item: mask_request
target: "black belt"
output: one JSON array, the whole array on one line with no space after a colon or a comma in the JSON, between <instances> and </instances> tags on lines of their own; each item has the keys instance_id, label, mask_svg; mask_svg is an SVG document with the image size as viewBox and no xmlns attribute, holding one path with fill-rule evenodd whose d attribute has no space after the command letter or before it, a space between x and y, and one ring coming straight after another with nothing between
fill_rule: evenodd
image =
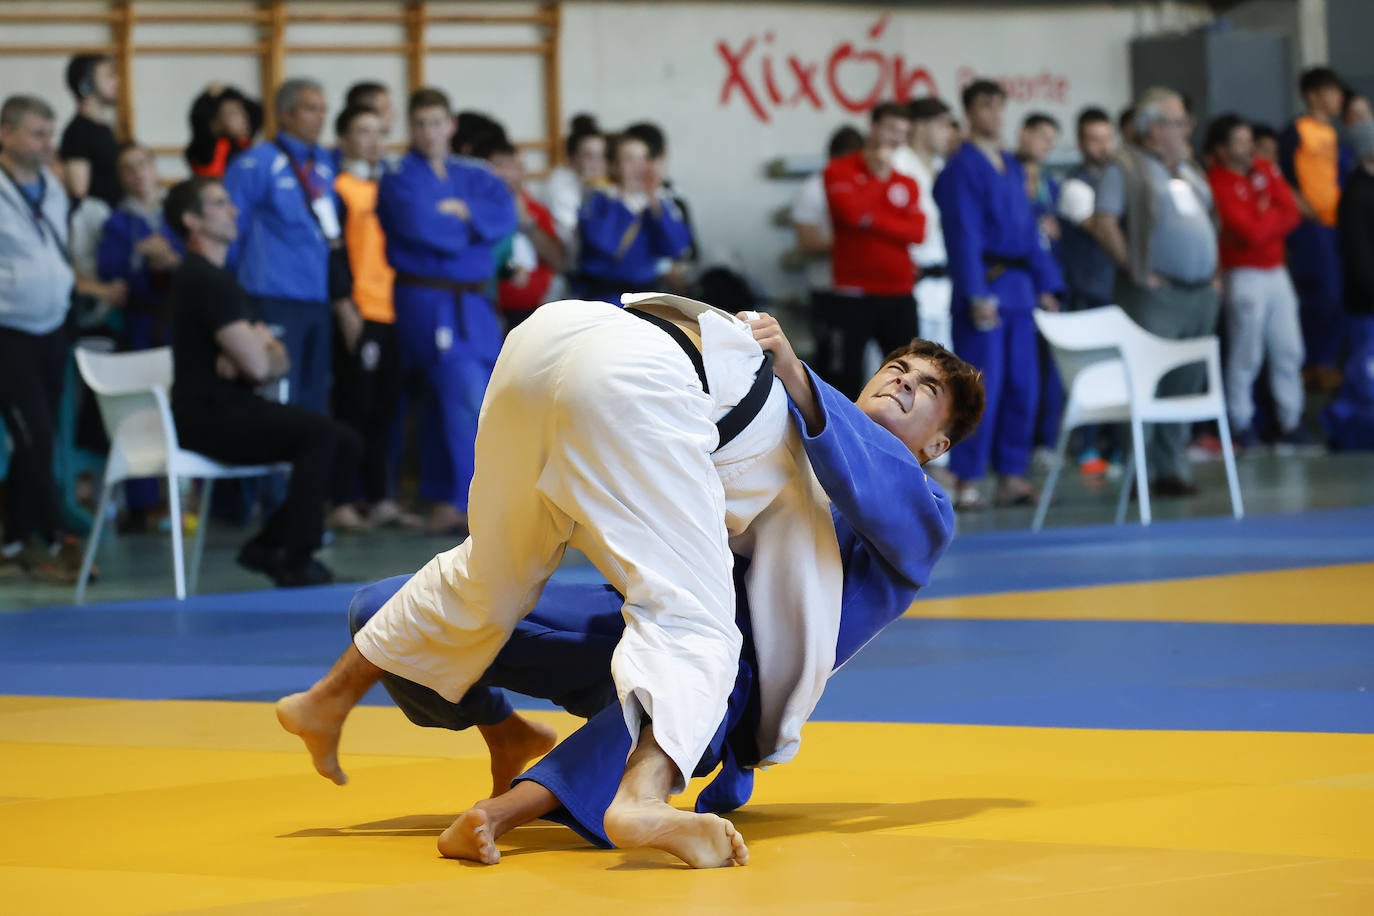
<instances>
[{"instance_id":1,"label":"black belt","mask_svg":"<svg viewBox=\"0 0 1374 916\"><path fill-rule=\"evenodd\" d=\"M486 296L489 291L488 283L481 281L463 281L440 277L429 277L398 271L394 277L394 284L448 291L455 294L454 302L456 323L459 338L465 340L469 337L463 299L464 294L476 294Z\"/></svg>"},{"instance_id":2,"label":"black belt","mask_svg":"<svg viewBox=\"0 0 1374 916\"><path fill-rule=\"evenodd\" d=\"M746 395L717 422L718 438L717 450L722 448L739 435L760 413L771 391L774 354L764 350L762 362ZM679 346L691 361L705 392L709 394L709 387L701 352L686 333L671 321L635 308L626 308L625 311L636 316L665 331Z\"/></svg>"},{"instance_id":3,"label":"black belt","mask_svg":"<svg viewBox=\"0 0 1374 916\"><path fill-rule=\"evenodd\" d=\"M985 274L987 282L992 282L1010 270L1018 270L1029 273L1031 269L1029 258L1011 258L985 253L982 258L985 268Z\"/></svg>"},{"instance_id":4,"label":"black belt","mask_svg":"<svg viewBox=\"0 0 1374 916\"><path fill-rule=\"evenodd\" d=\"M918 265L918 280L944 278L949 277L949 271L947 263L925 266Z\"/></svg>"}]
</instances>

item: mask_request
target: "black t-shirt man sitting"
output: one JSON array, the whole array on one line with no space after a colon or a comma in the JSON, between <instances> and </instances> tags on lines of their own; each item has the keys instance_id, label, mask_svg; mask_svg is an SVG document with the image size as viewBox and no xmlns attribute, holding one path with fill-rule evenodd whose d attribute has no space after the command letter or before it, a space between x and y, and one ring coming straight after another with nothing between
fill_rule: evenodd
<instances>
[{"instance_id":1,"label":"black t-shirt man sitting","mask_svg":"<svg viewBox=\"0 0 1374 916\"><path fill-rule=\"evenodd\" d=\"M266 326L251 319L246 298L234 274L224 268L227 251L237 234L237 211L219 180L195 177L174 187L165 199L164 214L168 225L186 241L187 254L171 280L169 291L174 369L172 411L181 446L227 464L291 463L292 469L286 498L265 522L261 532L244 545L237 558L241 566L264 573L282 587L322 584L333 580L331 571L312 556L322 542L326 502L346 499L362 448L356 434L343 425L311 411L267 400L258 392L272 388L286 376L289 364L285 348Z\"/></svg>"}]
</instances>

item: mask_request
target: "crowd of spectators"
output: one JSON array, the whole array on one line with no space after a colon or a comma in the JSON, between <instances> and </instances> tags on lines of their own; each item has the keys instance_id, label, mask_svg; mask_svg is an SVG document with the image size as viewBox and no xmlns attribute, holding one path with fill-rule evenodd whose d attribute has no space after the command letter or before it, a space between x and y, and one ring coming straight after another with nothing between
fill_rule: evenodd
<instances>
[{"instance_id":1,"label":"crowd of spectators","mask_svg":"<svg viewBox=\"0 0 1374 916\"><path fill-rule=\"evenodd\" d=\"M152 151L114 130L120 75L112 58L78 54L66 73L78 112L58 138L51 106L35 96L10 95L0 112L0 408L12 444L0 573L71 581L80 556L57 519L53 453L57 411L73 337L104 332L121 350L171 346L176 367L172 406L182 444L228 463L290 462L291 481L250 492L265 520L238 560L284 586L328 581L332 573L314 558L325 532L399 525L457 534L465 530L477 413L504 335L543 303L569 296L617 301L624 291L654 289L698 295L732 309L753 304L744 278L702 267L690 206L670 181L667 138L649 121L606 132L587 114L572 119L560 164L541 184L528 181L521 151L492 116L454 109L442 90L421 88L401 103L379 82L356 83L341 101L327 145L330 103L318 81L290 78L268 98L277 132L262 138L263 104L236 88L212 83L193 102L185 160L193 177L164 193ZM1050 161L1062 128L1049 114L1027 115L1009 149L1003 88L983 79L965 86L958 107L935 97L876 105L865 131L843 126L830 137L827 166L798 187L792 221L805 263L817 370L852 395L866 374L864 361L921 335L947 345L984 372L987 419L942 470L960 509L979 508L988 467L998 476L997 503L1033 504L1032 448L1055 444L1063 392L1032 318L1035 309L1084 309L1117 302L1141 325L1167 338L1225 332L1227 401L1237 445L1309 446L1304 389L1340 390L1327 413L1326 438L1341 447L1374 446L1374 385L1342 362L1374 349L1374 126L1367 101L1320 67L1302 75L1304 114L1280 132L1227 114L1213 120L1196 149L1184 96L1151 88L1115 121L1101 108L1085 108L1075 123L1080 161L1065 173ZM1188 429L1162 426L1148 433L1153 487L1162 496L1192 495ZM1117 430L1088 429L1074 443L1081 471L1101 475L1123 445ZM121 523L132 529L158 523L159 483L127 485ZM424 519L401 499L398 469L404 429L414 429ZM1167 390L1184 394L1202 384L1198 369L1166 378ZM1251 391L1267 365L1258 402ZM386 151L404 133L404 152Z\"/></svg>"}]
</instances>

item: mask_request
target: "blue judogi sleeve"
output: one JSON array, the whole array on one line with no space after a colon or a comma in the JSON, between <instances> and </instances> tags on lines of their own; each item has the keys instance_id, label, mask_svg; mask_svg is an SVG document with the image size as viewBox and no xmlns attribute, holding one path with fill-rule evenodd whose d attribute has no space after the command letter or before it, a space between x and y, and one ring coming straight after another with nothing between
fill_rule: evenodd
<instances>
[{"instance_id":1,"label":"blue judogi sleeve","mask_svg":"<svg viewBox=\"0 0 1374 916\"><path fill-rule=\"evenodd\" d=\"M651 210L646 209L643 216L645 230L651 253L658 257L677 259L685 257L692 243L690 230L673 202L669 199L661 199L660 215L655 217Z\"/></svg>"},{"instance_id":2,"label":"blue judogi sleeve","mask_svg":"<svg viewBox=\"0 0 1374 916\"><path fill-rule=\"evenodd\" d=\"M236 270L240 257L248 248L253 225L253 214L270 189L271 182L270 163L263 163L259 166L256 159L264 154L260 148L247 150L233 160L224 174L223 185L238 211L237 235L225 264L229 269Z\"/></svg>"},{"instance_id":3,"label":"blue judogi sleeve","mask_svg":"<svg viewBox=\"0 0 1374 916\"><path fill-rule=\"evenodd\" d=\"M588 262L600 264L617 261L622 253L622 246L628 248L625 238L637 221L637 217L619 200L604 193L596 192L589 196L579 212L580 253L584 269L588 268Z\"/></svg>"},{"instance_id":4,"label":"blue judogi sleeve","mask_svg":"<svg viewBox=\"0 0 1374 916\"><path fill-rule=\"evenodd\" d=\"M97 250L97 275L101 281L108 282L118 279L126 280L133 298L147 298L138 294L147 292L136 287L140 279L133 270L134 248L144 238L150 234L145 222L122 210L117 210L107 220L103 226Z\"/></svg>"},{"instance_id":5,"label":"blue judogi sleeve","mask_svg":"<svg viewBox=\"0 0 1374 916\"><path fill-rule=\"evenodd\" d=\"M512 235L518 227L518 219L513 196L501 178L483 169L471 169L472 179L467 195L463 198L469 209L471 217L469 228L476 240L487 243L495 243Z\"/></svg>"},{"instance_id":6,"label":"blue judogi sleeve","mask_svg":"<svg viewBox=\"0 0 1374 916\"><path fill-rule=\"evenodd\" d=\"M934 183L933 195L940 209L953 295L952 308L956 312L967 311L973 298L982 298L990 295L983 256L986 248L982 230L983 209L982 204L983 195L966 153L955 153ZM972 155L983 155L973 149Z\"/></svg>"},{"instance_id":7,"label":"blue judogi sleeve","mask_svg":"<svg viewBox=\"0 0 1374 916\"><path fill-rule=\"evenodd\" d=\"M392 248L411 248L442 255L452 255L464 252L472 242L468 224L458 216L440 211L432 183L432 174L421 174L418 169L429 167L408 155L398 168L383 175L378 191L377 214L387 241L389 262L399 270L406 270L392 254Z\"/></svg>"}]
</instances>

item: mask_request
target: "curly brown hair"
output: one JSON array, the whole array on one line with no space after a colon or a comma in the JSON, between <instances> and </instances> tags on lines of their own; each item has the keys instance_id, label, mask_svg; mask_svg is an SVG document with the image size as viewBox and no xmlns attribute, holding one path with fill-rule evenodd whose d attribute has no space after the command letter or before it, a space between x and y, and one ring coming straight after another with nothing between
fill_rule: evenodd
<instances>
[{"instance_id":1,"label":"curly brown hair","mask_svg":"<svg viewBox=\"0 0 1374 916\"><path fill-rule=\"evenodd\" d=\"M936 368L949 395L949 414L943 431L948 437L952 446L966 438L975 430L983 415L985 404L985 392L980 371L938 343L914 337L907 345L897 348L885 357L884 363L907 356L924 359Z\"/></svg>"}]
</instances>

